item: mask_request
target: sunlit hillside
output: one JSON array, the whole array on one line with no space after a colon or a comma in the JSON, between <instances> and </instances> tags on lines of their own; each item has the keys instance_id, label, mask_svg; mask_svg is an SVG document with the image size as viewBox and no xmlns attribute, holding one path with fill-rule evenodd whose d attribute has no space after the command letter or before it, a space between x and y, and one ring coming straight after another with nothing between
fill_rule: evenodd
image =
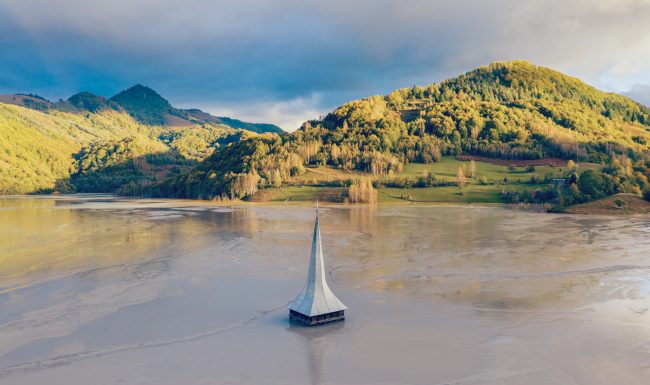
<instances>
[{"instance_id":1,"label":"sunlit hillside","mask_svg":"<svg viewBox=\"0 0 650 385\"><path fill-rule=\"evenodd\" d=\"M116 183L111 183L104 186L97 182L81 184L79 190L70 181L80 174L87 182L90 169L94 172L104 169L112 169L114 173L121 167L132 168L133 158L148 155L149 161L145 158L141 159L142 171L127 182L147 177L144 173L149 170L148 163L154 163L156 167L174 165L183 166L204 158L219 146L239 139L245 132L222 125L206 124L180 128L161 126L149 126L139 123L126 113L104 108L98 112L74 113L55 110L39 111L15 105L0 104L0 194L16 194L40 192L102 191L115 192ZM88 153L96 152L93 167L88 166ZM122 149L111 143L125 139ZM149 174L148 179L155 179L158 175ZM168 153L163 158L160 153Z\"/></svg>"},{"instance_id":2,"label":"sunlit hillside","mask_svg":"<svg viewBox=\"0 0 650 385\"><path fill-rule=\"evenodd\" d=\"M0 194L14 194L48 192L102 192L137 193L144 186L161 180L172 173L180 173L186 168L210 155L216 148L256 133L281 132L279 128L271 124L250 123L228 118L216 117L196 109L186 111L172 107L168 101L150 88L138 85L128 89L109 99L87 92L75 94L65 101L51 102L37 95L0 95Z\"/></svg>"},{"instance_id":3,"label":"sunlit hillside","mask_svg":"<svg viewBox=\"0 0 650 385\"><path fill-rule=\"evenodd\" d=\"M650 142L650 110L626 97L600 91L573 77L525 61L493 63L452 79L422 87L416 86L397 90L385 96L375 96L346 103L321 120L309 121L293 134L269 139L255 138L236 143L225 152L216 152L191 171L165 183L159 190L162 195L171 196L212 198L225 196L239 198L255 194L258 189L273 188L295 184L296 178L305 172L306 167L322 166L372 177L376 188L385 179L402 177L408 165L437 163L445 156L501 160L505 170L510 163L527 160L559 159L563 166L569 161L608 165L602 191L566 198L572 202L621 191L639 192L648 189L646 160ZM490 193L497 198L499 189Z\"/></svg>"}]
</instances>

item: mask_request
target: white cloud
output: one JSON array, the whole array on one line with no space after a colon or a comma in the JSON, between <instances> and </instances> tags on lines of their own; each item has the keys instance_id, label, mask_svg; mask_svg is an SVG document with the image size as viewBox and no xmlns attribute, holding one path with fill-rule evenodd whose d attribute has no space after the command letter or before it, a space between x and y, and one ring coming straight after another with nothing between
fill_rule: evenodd
<instances>
[{"instance_id":1,"label":"white cloud","mask_svg":"<svg viewBox=\"0 0 650 385\"><path fill-rule=\"evenodd\" d=\"M635 84L628 92L625 92L625 95L640 103L644 104L646 106L650 107L650 85Z\"/></svg>"},{"instance_id":2,"label":"white cloud","mask_svg":"<svg viewBox=\"0 0 650 385\"><path fill-rule=\"evenodd\" d=\"M319 107L320 103L318 95L313 95L309 98L300 98L284 101L267 101L244 103L211 105L209 104L197 104L199 108L216 116L220 116L231 117L250 122L260 122L276 124L286 131L291 132L300 127L305 121L318 118L328 112ZM197 107L196 103L195 105L187 105L183 108Z\"/></svg>"}]
</instances>

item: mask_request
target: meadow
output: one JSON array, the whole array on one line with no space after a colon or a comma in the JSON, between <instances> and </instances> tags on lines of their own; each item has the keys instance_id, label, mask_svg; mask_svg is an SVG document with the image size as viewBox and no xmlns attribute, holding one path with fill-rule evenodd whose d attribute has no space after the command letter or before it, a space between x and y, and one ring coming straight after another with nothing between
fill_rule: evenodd
<instances>
[{"instance_id":1,"label":"meadow","mask_svg":"<svg viewBox=\"0 0 650 385\"><path fill-rule=\"evenodd\" d=\"M546 166L522 167L508 166L476 161L474 177L470 176L470 161L462 161L447 155L438 162L426 164L414 163L405 165L402 171L386 177L376 179L378 194L378 201L384 203L432 202L441 203L447 202L466 203L501 203L500 194L504 191L514 191L531 190L547 188L550 183L544 182L557 178L564 178L569 171L567 167ZM367 174L356 171L345 171L329 166L305 168L305 173L291 179L287 184L277 188L270 188L260 191L252 197L252 201L313 201L317 199L325 201L344 201L349 181L367 176ZM385 187L386 181L404 179L413 180L426 175L433 175L436 185L429 187ZM463 168L467 174L465 187L461 191L457 185L457 175L459 168ZM587 170L601 168L597 165L588 163L578 163L576 170L578 174Z\"/></svg>"}]
</instances>

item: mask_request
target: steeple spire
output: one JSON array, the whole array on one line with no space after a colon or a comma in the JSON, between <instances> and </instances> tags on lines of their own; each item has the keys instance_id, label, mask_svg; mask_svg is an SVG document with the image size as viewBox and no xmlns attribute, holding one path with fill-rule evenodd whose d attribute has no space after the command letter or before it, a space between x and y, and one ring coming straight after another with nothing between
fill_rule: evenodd
<instances>
[{"instance_id":1,"label":"steeple spire","mask_svg":"<svg viewBox=\"0 0 650 385\"><path fill-rule=\"evenodd\" d=\"M314 233L313 231L311 254L307 280L306 285L290 306L290 317L295 320L311 325L338 320L344 319L344 310L348 308L333 294L326 280L321 238L319 225L318 202L316 203Z\"/></svg>"}]
</instances>

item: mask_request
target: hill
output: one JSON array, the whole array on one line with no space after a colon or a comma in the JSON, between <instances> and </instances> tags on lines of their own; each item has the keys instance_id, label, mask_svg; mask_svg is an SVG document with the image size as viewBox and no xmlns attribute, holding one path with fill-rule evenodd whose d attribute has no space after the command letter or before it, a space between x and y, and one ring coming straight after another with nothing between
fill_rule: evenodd
<instances>
[{"instance_id":1,"label":"hill","mask_svg":"<svg viewBox=\"0 0 650 385\"><path fill-rule=\"evenodd\" d=\"M156 92L149 88L138 84L113 96L110 100L121 106L135 119L143 124L152 125L175 125L179 126L192 124L187 120L188 116L183 111L172 107L170 103Z\"/></svg>"},{"instance_id":2,"label":"hill","mask_svg":"<svg viewBox=\"0 0 650 385\"><path fill-rule=\"evenodd\" d=\"M226 125L230 127L242 129L253 132L262 134L267 132L281 134L285 132L281 128L275 125L266 123L255 123L245 122L240 120L227 117L217 117L204 112L198 109L188 109L183 111L191 118L197 121L207 122Z\"/></svg>"},{"instance_id":3,"label":"hill","mask_svg":"<svg viewBox=\"0 0 650 385\"><path fill-rule=\"evenodd\" d=\"M14 95L0 95L0 103L6 104L10 104L19 105L28 108L40 111L46 111L54 107L53 103L44 98L34 94L30 95L20 94L16 94Z\"/></svg>"},{"instance_id":4,"label":"hill","mask_svg":"<svg viewBox=\"0 0 650 385\"><path fill-rule=\"evenodd\" d=\"M644 213L645 214L650 213L650 202L642 199L636 195L632 194L618 194L595 201L576 205L566 210L567 213L574 214L587 214L610 215L619 215Z\"/></svg>"},{"instance_id":5,"label":"hill","mask_svg":"<svg viewBox=\"0 0 650 385\"><path fill-rule=\"evenodd\" d=\"M324 129L323 139L326 143L358 145L366 152L390 153L399 157L402 162L427 161L434 155L417 148L416 143L426 143L448 155L468 154L509 159L533 159L549 157L597 161L602 161L609 150L641 152L648 150L650 110L623 96L599 91L579 80L549 69L535 66L526 62L506 62L479 68L459 77L424 87L397 90L384 97L374 97L346 104L327 115L323 121L310 123L302 128L304 132Z\"/></svg>"},{"instance_id":6,"label":"hill","mask_svg":"<svg viewBox=\"0 0 650 385\"><path fill-rule=\"evenodd\" d=\"M618 187L606 190L628 189L645 190L647 186L645 158L648 154L650 139L650 110L626 97L600 91L573 77L525 61L493 63L452 79L422 87L416 86L397 90L385 96L375 96L345 104L321 119L307 122L296 132L272 138L254 138L232 144L228 151L216 152L187 174L169 180L158 189L168 196L212 198L226 196L238 198L255 194L258 188L270 188L293 184L306 167L326 167L373 177L375 186L382 185L381 179L399 177L408 164L431 164L439 161L445 156L467 156L514 161L552 158L612 166L610 170L622 170L616 177ZM591 198L589 193L570 198L576 203ZM508 201L531 198L507 196Z\"/></svg>"},{"instance_id":7,"label":"hill","mask_svg":"<svg viewBox=\"0 0 650 385\"><path fill-rule=\"evenodd\" d=\"M8 104L0 104L0 193L7 194L59 191L70 191L69 177L74 172L75 164L74 156L83 146L93 142L132 135L147 135L148 129L134 121L127 115L112 111L107 111L100 114L83 115L55 110L44 112Z\"/></svg>"},{"instance_id":8,"label":"hill","mask_svg":"<svg viewBox=\"0 0 650 385\"><path fill-rule=\"evenodd\" d=\"M257 133L273 132L274 133L283 133L284 131L276 125L261 123L251 123L225 117L217 117L198 109L180 109L172 107L170 103L153 90L147 87L140 85L136 85L113 96L110 100L122 107L135 119L144 124L155 125L182 126L187 126L195 124L212 124L223 125L238 129L242 129Z\"/></svg>"},{"instance_id":9,"label":"hill","mask_svg":"<svg viewBox=\"0 0 650 385\"><path fill-rule=\"evenodd\" d=\"M281 128L273 124L263 123L251 123L227 117L218 117L197 109L181 109L173 107L167 100L151 88L138 84L117 94L109 99L86 91L78 93L64 101L52 102L38 95L30 94L0 95L0 103L17 105L34 110L45 112L54 110L77 113L89 112L96 113L106 109L129 113L137 121L143 124L173 127L180 127L207 124L222 125L237 129L241 129L261 134L271 132L280 134L284 132Z\"/></svg>"},{"instance_id":10,"label":"hill","mask_svg":"<svg viewBox=\"0 0 650 385\"><path fill-rule=\"evenodd\" d=\"M413 202L444 201L467 201L553 204L560 208L591 201L622 192L638 194L650 189L650 110L626 97L597 90L578 79L524 61L494 63L452 79L422 87L417 86L346 103L320 120L307 121L294 133L280 133L271 125L256 125L232 119L216 117L196 109L179 110L154 91L140 84L107 99L85 92L54 104L36 95L14 95L3 97L0 106L0 193L85 191L207 199L315 199L362 201L397 200Z\"/></svg>"},{"instance_id":11,"label":"hill","mask_svg":"<svg viewBox=\"0 0 650 385\"><path fill-rule=\"evenodd\" d=\"M109 100L101 96L96 95L89 92L82 92L69 97L67 102L77 109L96 113L106 109L112 109L118 111L123 111L123 107L117 103Z\"/></svg>"},{"instance_id":12,"label":"hill","mask_svg":"<svg viewBox=\"0 0 650 385\"><path fill-rule=\"evenodd\" d=\"M208 114L201 120L182 110L172 107L167 100L149 88L137 85L109 99L87 92L78 93L67 100L54 103L37 95L12 95L0 96L0 194L51 192L112 192L125 191L136 192L142 186L156 182L171 174L179 172L204 159L218 147L256 134L234 126L251 126L261 133L266 129L276 131L273 125L256 125L243 122L231 126Z\"/></svg>"}]
</instances>

